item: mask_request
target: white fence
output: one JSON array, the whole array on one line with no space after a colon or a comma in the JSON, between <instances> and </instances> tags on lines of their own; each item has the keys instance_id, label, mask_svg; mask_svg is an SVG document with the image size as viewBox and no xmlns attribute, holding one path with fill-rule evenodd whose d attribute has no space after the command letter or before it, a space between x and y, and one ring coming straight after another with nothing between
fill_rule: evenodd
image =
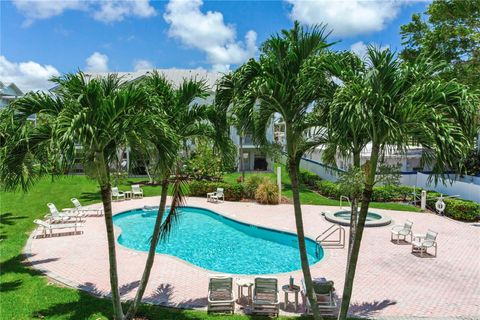
<instances>
[{"instance_id":1,"label":"white fence","mask_svg":"<svg viewBox=\"0 0 480 320\"><path fill-rule=\"evenodd\" d=\"M433 190L448 195L458 195L460 198L473 201L480 202L480 177L472 176L466 176L460 177L450 174L445 182L439 181L436 186L434 181L429 182L429 175L427 174L416 172L411 173L401 173L400 182L403 185L416 186L416 187L428 190ZM301 168L315 173L323 179L331 181L337 181L339 177L344 171L339 169L328 166L313 160L302 158L300 165ZM285 162L285 157L282 158Z\"/></svg>"}]
</instances>

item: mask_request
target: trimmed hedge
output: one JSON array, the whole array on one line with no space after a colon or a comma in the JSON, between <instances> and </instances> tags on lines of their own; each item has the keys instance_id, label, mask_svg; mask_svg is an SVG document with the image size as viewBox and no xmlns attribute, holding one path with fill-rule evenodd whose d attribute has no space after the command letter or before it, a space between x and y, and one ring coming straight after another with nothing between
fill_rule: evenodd
<instances>
[{"instance_id":1,"label":"trimmed hedge","mask_svg":"<svg viewBox=\"0 0 480 320\"><path fill-rule=\"evenodd\" d=\"M468 221L477 221L480 217L480 205L479 203L467 200L452 198L447 198L443 200L446 206L444 213L447 216L457 220ZM435 210L436 197L440 197L440 193L429 191L427 191L427 205Z\"/></svg>"},{"instance_id":2,"label":"trimmed hedge","mask_svg":"<svg viewBox=\"0 0 480 320\"><path fill-rule=\"evenodd\" d=\"M299 179L300 183L302 183L310 187L314 188L316 187L316 183L322 180L318 175L312 172L303 170L300 170L299 175Z\"/></svg>"},{"instance_id":3,"label":"trimmed hedge","mask_svg":"<svg viewBox=\"0 0 480 320\"><path fill-rule=\"evenodd\" d=\"M397 201L407 201L411 199L413 191L413 187L400 185L389 185L385 186L374 187L372 197L372 201L380 202ZM335 199L339 199L341 195L343 195L338 184L330 181L323 180L316 182L316 188L319 193L327 197Z\"/></svg>"},{"instance_id":4,"label":"trimmed hedge","mask_svg":"<svg viewBox=\"0 0 480 320\"><path fill-rule=\"evenodd\" d=\"M198 181L193 181L189 183L189 195L192 196L206 197L207 192L215 192L217 188L223 188L224 192L225 200L232 201L239 201L243 198L244 192L244 188L242 184L231 184L223 182Z\"/></svg>"}]
</instances>

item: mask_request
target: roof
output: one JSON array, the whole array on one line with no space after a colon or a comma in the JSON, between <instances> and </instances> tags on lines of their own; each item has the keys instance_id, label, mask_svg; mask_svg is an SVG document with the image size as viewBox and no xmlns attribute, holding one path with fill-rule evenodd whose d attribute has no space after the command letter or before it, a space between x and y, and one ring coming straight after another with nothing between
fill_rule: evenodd
<instances>
[{"instance_id":1,"label":"roof","mask_svg":"<svg viewBox=\"0 0 480 320\"><path fill-rule=\"evenodd\" d=\"M206 80L208 88L213 91L216 83L224 74L217 72L209 72L203 69L179 69L173 68L171 69L156 69L159 73L163 74L166 79L173 83L174 86L179 86L184 79L189 79L194 78L198 80ZM143 70L132 72L113 72L91 73L84 73L88 76L93 77L102 77L112 73L115 73L124 78L128 82L137 80L142 78L153 72L153 68L152 70Z\"/></svg>"},{"instance_id":2,"label":"roof","mask_svg":"<svg viewBox=\"0 0 480 320\"><path fill-rule=\"evenodd\" d=\"M14 83L10 83L9 85L5 85L4 83L0 81L0 96L14 96L12 97L21 96L24 94Z\"/></svg>"}]
</instances>

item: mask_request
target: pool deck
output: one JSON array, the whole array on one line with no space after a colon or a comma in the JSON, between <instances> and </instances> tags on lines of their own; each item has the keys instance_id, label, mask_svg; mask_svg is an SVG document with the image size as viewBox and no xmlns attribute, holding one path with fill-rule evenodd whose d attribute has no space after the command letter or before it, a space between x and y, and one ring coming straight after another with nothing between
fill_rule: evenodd
<instances>
[{"instance_id":1,"label":"pool deck","mask_svg":"<svg viewBox=\"0 0 480 320\"><path fill-rule=\"evenodd\" d=\"M411 253L411 246L407 244L396 245L390 241L390 226L365 228L353 291L351 315L380 319L412 319L416 318L459 319L480 319L480 224L464 223L431 214L372 209L372 211L386 214L393 219L393 224L402 224L407 219L413 221L413 233L425 233L429 228L438 232L438 254L436 258L419 256ZM108 256L104 217L87 217L83 234L61 236L49 238L35 238L33 233L28 242L25 251L30 264L50 277L67 285L85 290L96 295L109 296ZM215 273L200 268L172 256L157 254L147 289L144 296L145 302L185 308L205 308L209 275ZM187 205L207 208L239 221L295 233L295 223L292 205L285 204L272 206L243 202L208 203L205 198L188 198ZM144 267L147 253L132 250L117 244L118 269L122 298L126 300L133 298ZM335 282L336 296L341 299L346 261L347 249L325 249L325 257L310 268L314 277L324 277ZM302 205L306 236L314 238L332 224L321 217L321 211L337 211L338 207ZM142 199L114 202L112 210L116 213L148 205L158 205L160 197L149 197ZM294 272L274 275L279 279L279 285L287 284L291 274L298 284L302 278L301 270ZM253 275L237 277L253 279ZM280 292L280 301L283 302L283 292ZM298 315L304 309L300 306ZM292 314L292 310L283 313Z\"/></svg>"}]
</instances>

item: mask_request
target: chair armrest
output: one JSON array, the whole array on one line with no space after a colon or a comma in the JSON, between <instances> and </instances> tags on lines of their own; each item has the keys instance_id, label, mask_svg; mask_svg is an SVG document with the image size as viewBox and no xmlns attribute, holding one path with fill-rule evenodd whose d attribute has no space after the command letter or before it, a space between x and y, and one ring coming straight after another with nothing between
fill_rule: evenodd
<instances>
[{"instance_id":1,"label":"chair armrest","mask_svg":"<svg viewBox=\"0 0 480 320\"><path fill-rule=\"evenodd\" d=\"M402 225L396 225L392 227L391 230L392 231L399 231L404 229L404 226Z\"/></svg>"}]
</instances>

